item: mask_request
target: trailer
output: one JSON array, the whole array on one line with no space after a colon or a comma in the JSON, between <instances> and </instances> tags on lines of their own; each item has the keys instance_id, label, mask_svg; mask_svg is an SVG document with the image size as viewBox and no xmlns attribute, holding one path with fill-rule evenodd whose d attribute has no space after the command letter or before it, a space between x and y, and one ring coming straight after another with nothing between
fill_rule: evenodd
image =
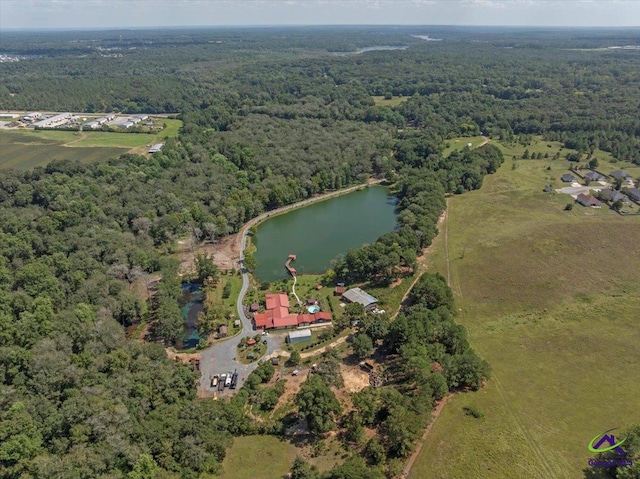
<instances>
[{"instance_id":1,"label":"trailer","mask_svg":"<svg viewBox=\"0 0 640 479\"><path fill-rule=\"evenodd\" d=\"M225 388L226 387L230 387L232 379L232 374L230 371L226 376L224 383Z\"/></svg>"},{"instance_id":2,"label":"trailer","mask_svg":"<svg viewBox=\"0 0 640 479\"><path fill-rule=\"evenodd\" d=\"M235 370L231 378L230 389L235 389L237 384L238 375L236 371Z\"/></svg>"},{"instance_id":3,"label":"trailer","mask_svg":"<svg viewBox=\"0 0 640 479\"><path fill-rule=\"evenodd\" d=\"M211 379L211 386L212 388L216 388L218 385L218 375L214 375Z\"/></svg>"},{"instance_id":4,"label":"trailer","mask_svg":"<svg viewBox=\"0 0 640 479\"><path fill-rule=\"evenodd\" d=\"M223 391L223 390L225 386L226 378L226 374L222 373L220 376L218 384L218 391Z\"/></svg>"}]
</instances>

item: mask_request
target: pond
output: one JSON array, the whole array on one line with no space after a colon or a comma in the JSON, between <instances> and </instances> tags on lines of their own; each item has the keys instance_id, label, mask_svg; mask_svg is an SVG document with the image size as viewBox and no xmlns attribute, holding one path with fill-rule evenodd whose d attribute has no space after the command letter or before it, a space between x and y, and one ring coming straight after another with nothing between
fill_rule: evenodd
<instances>
[{"instance_id":1,"label":"pond","mask_svg":"<svg viewBox=\"0 0 640 479\"><path fill-rule=\"evenodd\" d=\"M291 265L301 274L323 273L330 265L331 260L351 249L373 242L383 234L393 231L396 226L396 211L397 199L389 194L388 189L380 186L373 186L364 189L316 203L270 219L259 225L253 241L257 248L256 255L257 267L254 273L260 281L278 281L289 277L284 265L289 254L297 254L297 259Z\"/></svg>"},{"instance_id":2,"label":"pond","mask_svg":"<svg viewBox=\"0 0 640 479\"><path fill-rule=\"evenodd\" d=\"M200 339L198 331L198 313L204 310L203 302L204 298L201 284L195 283L182 283L182 290L181 315L184 320L184 329L183 333L179 338L177 346L180 349L188 349L196 347Z\"/></svg>"}]
</instances>

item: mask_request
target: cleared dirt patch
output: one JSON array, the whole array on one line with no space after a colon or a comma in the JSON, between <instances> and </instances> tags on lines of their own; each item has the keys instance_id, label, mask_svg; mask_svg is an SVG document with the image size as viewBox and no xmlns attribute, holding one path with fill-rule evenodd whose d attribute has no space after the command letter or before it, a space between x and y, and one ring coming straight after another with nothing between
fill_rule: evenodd
<instances>
[{"instance_id":1,"label":"cleared dirt patch","mask_svg":"<svg viewBox=\"0 0 640 479\"><path fill-rule=\"evenodd\" d=\"M369 385L369 374L365 372L358 366L347 366L341 363L340 367L340 371L344 381L344 388L347 392L352 393L358 392Z\"/></svg>"}]
</instances>

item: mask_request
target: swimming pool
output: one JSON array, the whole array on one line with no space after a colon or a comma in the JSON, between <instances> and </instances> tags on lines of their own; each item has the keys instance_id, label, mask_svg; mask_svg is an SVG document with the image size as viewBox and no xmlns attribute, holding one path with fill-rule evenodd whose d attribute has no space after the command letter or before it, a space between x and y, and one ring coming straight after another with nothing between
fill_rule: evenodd
<instances>
[{"instance_id":1,"label":"swimming pool","mask_svg":"<svg viewBox=\"0 0 640 479\"><path fill-rule=\"evenodd\" d=\"M320 307L317 305L312 305L307 308L309 313L313 314L318 312L320 311Z\"/></svg>"}]
</instances>

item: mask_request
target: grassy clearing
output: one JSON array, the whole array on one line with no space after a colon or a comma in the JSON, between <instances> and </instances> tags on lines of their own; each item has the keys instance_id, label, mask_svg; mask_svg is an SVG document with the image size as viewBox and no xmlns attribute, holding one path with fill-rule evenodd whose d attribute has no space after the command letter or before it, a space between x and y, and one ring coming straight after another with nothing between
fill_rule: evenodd
<instances>
[{"instance_id":1,"label":"grassy clearing","mask_svg":"<svg viewBox=\"0 0 640 479\"><path fill-rule=\"evenodd\" d=\"M183 123L181 120L175 119L158 118L154 121L159 124L164 124L165 128L157 134L157 139L162 140L168 138L177 137L180 129Z\"/></svg>"},{"instance_id":2,"label":"grassy clearing","mask_svg":"<svg viewBox=\"0 0 640 479\"><path fill-rule=\"evenodd\" d=\"M477 148L477 147L486 140L481 136L475 136L471 137L460 137L449 139L445 141L445 148L443 152L443 156L448 156L452 152L456 150L461 150L470 143L472 144L471 149Z\"/></svg>"},{"instance_id":3,"label":"grassy clearing","mask_svg":"<svg viewBox=\"0 0 640 479\"><path fill-rule=\"evenodd\" d=\"M102 161L118 156L128 151L128 148L70 148L50 143L26 145L24 144L8 144L4 142L3 133L0 136L0 148L2 151L0 158L0 169L7 169L29 170L39 166L44 166L54 160L68 160L85 164Z\"/></svg>"},{"instance_id":4,"label":"grassy clearing","mask_svg":"<svg viewBox=\"0 0 640 479\"><path fill-rule=\"evenodd\" d=\"M452 285L460 311L457 321L468 329L471 345L492 365L494 376L482 391L456 395L435 424L411 473L412 478L504 477L581 478L590 454L586 448L592 437L602 430L640 422L640 400L636 392L640 379L640 332L637 327L640 308L640 246L637 241L640 217L621 217L606 208L596 212L577 206L570 212L562 210L570 197L542 192L544 184L561 185L559 178L569 164L564 160L520 160L525 147L501 146L507 159L497 174L487 177L481 190L449 198L448 238ZM443 234L435 240L431 263L447 276ZM531 152L548 149L552 156L558 145L537 142L528 147ZM478 420L463 414L464 406L472 406L486 415ZM617 168L628 169L629 164L616 163Z\"/></svg>"},{"instance_id":5,"label":"grassy clearing","mask_svg":"<svg viewBox=\"0 0 640 479\"><path fill-rule=\"evenodd\" d=\"M398 105L406 101L410 97L396 96L392 97L391 99L387 99L383 96L372 96L376 106L384 106L393 107Z\"/></svg>"},{"instance_id":6,"label":"grassy clearing","mask_svg":"<svg viewBox=\"0 0 640 479\"><path fill-rule=\"evenodd\" d=\"M289 470L296 455L296 450L294 446L273 436L254 435L234 438L233 446L228 450L222 465L223 469L222 478L227 479L271 479L284 477Z\"/></svg>"},{"instance_id":7,"label":"grassy clearing","mask_svg":"<svg viewBox=\"0 0 640 479\"><path fill-rule=\"evenodd\" d=\"M0 168L11 168L26 170L45 165L54 160L68 160L85 164L104 160L118 156L130 150L139 153L146 153L146 145L163 141L167 138L177 136L182 123L180 120L159 118L155 121L165 123L167 127L155 135L140 133L118 133L95 131L74 132L70 131L34 130L24 130L18 131L0 130L0 146L2 153L0 160Z\"/></svg>"},{"instance_id":8,"label":"grassy clearing","mask_svg":"<svg viewBox=\"0 0 640 479\"><path fill-rule=\"evenodd\" d=\"M14 142L30 144L39 142L40 139L49 140L62 146L71 147L113 147L130 148L150 143L154 137L154 135L139 133L116 133L97 131L85 131L79 132L75 131L32 130L23 130L18 132L10 131L2 131L0 135L7 135L10 139L14 137Z\"/></svg>"}]
</instances>

